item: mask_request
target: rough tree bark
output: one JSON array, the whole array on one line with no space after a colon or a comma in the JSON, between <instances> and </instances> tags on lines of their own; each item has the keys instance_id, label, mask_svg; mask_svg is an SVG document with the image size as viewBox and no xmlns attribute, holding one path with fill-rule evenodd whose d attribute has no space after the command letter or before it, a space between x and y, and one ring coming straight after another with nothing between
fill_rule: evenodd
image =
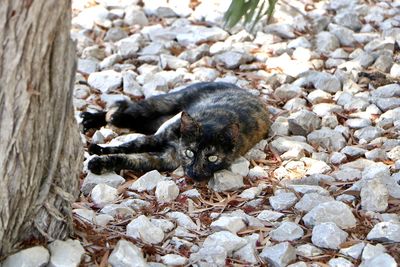
<instances>
[{"instance_id":1,"label":"rough tree bark","mask_svg":"<svg viewBox=\"0 0 400 267\"><path fill-rule=\"evenodd\" d=\"M74 118L72 104L72 89L75 70L75 47L69 36L71 15L70 0L2 0L0 6L0 258L18 248L26 242L39 239L43 241L65 238L71 231L72 221L70 203L78 196L78 177L83 153L77 126Z\"/></svg>"}]
</instances>

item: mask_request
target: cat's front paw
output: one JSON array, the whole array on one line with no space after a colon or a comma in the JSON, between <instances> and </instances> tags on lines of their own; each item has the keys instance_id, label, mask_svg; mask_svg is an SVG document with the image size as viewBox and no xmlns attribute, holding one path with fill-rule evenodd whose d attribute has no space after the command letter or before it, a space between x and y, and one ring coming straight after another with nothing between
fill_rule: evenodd
<instances>
[{"instance_id":1,"label":"cat's front paw","mask_svg":"<svg viewBox=\"0 0 400 267\"><path fill-rule=\"evenodd\" d=\"M106 113L104 112L93 113L87 112L82 112L80 115L81 119L82 117L82 121L81 123L83 127L83 131L84 133L93 128L97 129L101 127L102 126L106 125L106 121L105 119Z\"/></svg>"},{"instance_id":2,"label":"cat's front paw","mask_svg":"<svg viewBox=\"0 0 400 267\"><path fill-rule=\"evenodd\" d=\"M99 175L104 173L108 170L105 170L104 166L105 166L103 159L100 157L93 157L88 163L88 170L89 170L93 173Z\"/></svg>"}]
</instances>

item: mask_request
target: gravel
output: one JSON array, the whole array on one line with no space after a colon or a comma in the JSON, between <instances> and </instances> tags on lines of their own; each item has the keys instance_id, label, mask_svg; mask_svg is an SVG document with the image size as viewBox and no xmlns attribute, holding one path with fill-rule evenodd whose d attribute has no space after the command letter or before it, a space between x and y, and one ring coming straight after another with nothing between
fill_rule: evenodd
<instances>
[{"instance_id":1,"label":"gravel","mask_svg":"<svg viewBox=\"0 0 400 267\"><path fill-rule=\"evenodd\" d=\"M299 10L307 10L308 19L278 4L273 21L268 25L262 20L250 34L240 24L227 31L223 29L223 16L230 2L205 0L194 6L189 0L143 0L100 0L89 3L74 0L71 36L77 43L78 68L73 95L76 118L83 111L93 112L107 109L115 100L128 99L137 100L165 93L198 81L221 81L234 83L255 94L268 104L273 122L269 136L226 170L217 173L208 183L195 183L185 178L182 171L137 173L129 171L95 176L84 168L80 181L82 194L74 205L73 216L87 228L101 231L101 240L113 240L105 245L83 231L77 231L77 240L84 245L85 254L81 266L104 262L105 252L109 252L108 262L116 266L160 266L170 265L215 266L240 263L249 265L300 266L315 264L315 259L328 266L394 266L399 259L390 242L398 242L399 222L394 203L400 199L400 146L399 140L400 120L400 69L394 40L398 40L398 4L381 1L377 3L341 0L311 4L296 0L291 4ZM108 125L95 132L80 136L85 143L116 145L131 139L125 132L113 129ZM129 232L136 239L135 244L121 238ZM44 265L48 264L45 249L40 252Z\"/></svg>"}]
</instances>

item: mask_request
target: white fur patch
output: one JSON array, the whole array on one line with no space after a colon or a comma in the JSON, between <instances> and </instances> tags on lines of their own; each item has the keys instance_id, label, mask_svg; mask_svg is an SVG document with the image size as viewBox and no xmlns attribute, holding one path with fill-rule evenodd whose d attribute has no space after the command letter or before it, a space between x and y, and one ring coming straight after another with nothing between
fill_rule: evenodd
<instances>
[{"instance_id":1,"label":"white fur patch","mask_svg":"<svg viewBox=\"0 0 400 267\"><path fill-rule=\"evenodd\" d=\"M154 135L158 135L165 131L165 129L166 129L172 124L179 120L180 120L181 116L181 113L183 112L181 112L177 114L168 120L166 121L162 124Z\"/></svg>"}]
</instances>

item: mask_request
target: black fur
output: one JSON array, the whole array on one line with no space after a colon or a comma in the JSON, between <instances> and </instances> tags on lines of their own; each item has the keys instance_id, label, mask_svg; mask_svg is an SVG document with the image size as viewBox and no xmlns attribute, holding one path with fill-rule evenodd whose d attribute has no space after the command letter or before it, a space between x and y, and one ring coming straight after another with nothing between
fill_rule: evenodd
<instances>
[{"instance_id":1,"label":"black fur","mask_svg":"<svg viewBox=\"0 0 400 267\"><path fill-rule=\"evenodd\" d=\"M210 178L217 171L227 167L238 157L244 154L253 146L267 135L270 124L267 108L261 100L248 92L232 84L226 83L197 83L177 92L156 96L137 102L119 101L107 114L103 113L83 116L83 124L86 129L93 125L103 125L105 121L116 126L131 129L148 135L116 147L101 147L97 145L91 145L88 152L104 156L96 157L89 162L88 169L95 173L102 173L113 170L130 169L144 172L156 169L163 171L171 171L181 164L186 174L195 180L204 180ZM182 111L181 117L175 117L168 126L161 131L154 133L165 120L174 116ZM93 118L98 118L99 122L93 122Z\"/></svg>"}]
</instances>

